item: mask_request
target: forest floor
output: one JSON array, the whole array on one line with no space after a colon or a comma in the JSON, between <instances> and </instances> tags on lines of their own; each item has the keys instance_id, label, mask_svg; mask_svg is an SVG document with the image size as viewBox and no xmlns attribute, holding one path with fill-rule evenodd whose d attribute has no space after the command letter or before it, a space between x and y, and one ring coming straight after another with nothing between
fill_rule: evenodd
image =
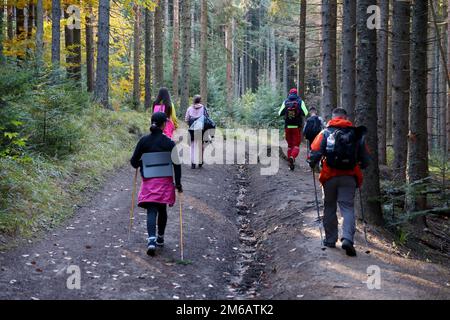
<instances>
[{"instance_id":1,"label":"forest floor","mask_svg":"<svg viewBox=\"0 0 450 320\"><path fill-rule=\"evenodd\" d=\"M313 182L310 171L302 162L295 172L289 172L285 162L276 176L260 176L259 166L205 166L201 171L183 167L184 193L181 197L184 223L184 254L187 263L180 264L179 231L179 202L169 210L169 219L166 234L166 246L158 251L156 257L146 256L146 214L143 209L135 208L136 220L129 240L127 235L133 171L128 167L123 168L110 177L101 190L95 194L62 226L42 237L0 254L0 299L291 299L450 299L450 265L446 263L430 263L401 253L382 232L371 230L369 238L371 254L367 254L362 233L359 228L356 240L357 258L348 258L340 248L322 251L315 207ZM67 267L77 265L81 271L81 290L67 289ZM369 266L379 266L381 273L381 289L369 290L367 284Z\"/></svg>"}]
</instances>

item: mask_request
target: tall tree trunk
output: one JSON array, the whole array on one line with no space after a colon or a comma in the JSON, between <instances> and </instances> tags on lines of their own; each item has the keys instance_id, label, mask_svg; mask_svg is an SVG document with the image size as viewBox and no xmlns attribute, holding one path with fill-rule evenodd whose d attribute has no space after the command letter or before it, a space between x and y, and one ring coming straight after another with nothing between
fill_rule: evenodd
<instances>
[{"instance_id":1,"label":"tall tree trunk","mask_svg":"<svg viewBox=\"0 0 450 320\"><path fill-rule=\"evenodd\" d=\"M393 171L396 175L395 180L401 183L406 181L407 147L408 141L408 121L409 117L408 108L410 101L410 65L409 61L410 53L410 3L402 1L394 1L393 46L393 60L392 64L393 68L393 95L392 99L393 107L393 138L394 154Z\"/></svg>"},{"instance_id":2,"label":"tall tree trunk","mask_svg":"<svg viewBox=\"0 0 450 320\"><path fill-rule=\"evenodd\" d=\"M68 78L74 78L74 58L75 54L73 50L74 50L74 30L73 28L69 28L69 24L65 24L64 31L65 50L66 66L66 70ZM68 6L64 8L64 15L65 21L68 21L69 16L70 18L70 13L67 12L68 8Z\"/></svg>"},{"instance_id":3,"label":"tall tree trunk","mask_svg":"<svg viewBox=\"0 0 450 320\"><path fill-rule=\"evenodd\" d=\"M95 100L101 104L105 108L112 110L112 108L109 103L109 51L110 13L110 0L99 0L98 21L98 37L97 60L97 64L95 88L94 94Z\"/></svg>"},{"instance_id":4,"label":"tall tree trunk","mask_svg":"<svg viewBox=\"0 0 450 320\"><path fill-rule=\"evenodd\" d=\"M178 104L179 94L179 62L180 40L180 25L179 14L180 16L179 0L173 0L173 60L172 81L174 101ZM205 1L207 0L202 0ZM202 4L203 6L203 1ZM203 15L203 10L202 13Z\"/></svg>"},{"instance_id":5,"label":"tall tree trunk","mask_svg":"<svg viewBox=\"0 0 450 320\"><path fill-rule=\"evenodd\" d=\"M322 114L324 118L328 120L331 118L332 110L337 107L337 86L336 81L337 77L336 72L336 49L337 17L337 0L322 0L322 36L323 58L322 91Z\"/></svg>"},{"instance_id":6,"label":"tall tree trunk","mask_svg":"<svg viewBox=\"0 0 450 320\"><path fill-rule=\"evenodd\" d=\"M191 46L191 0L185 0L181 2L181 20L183 21L182 28L182 54L181 77L181 97L180 104L181 114L185 113L189 105L190 87L190 68Z\"/></svg>"},{"instance_id":7,"label":"tall tree trunk","mask_svg":"<svg viewBox=\"0 0 450 320\"><path fill-rule=\"evenodd\" d=\"M378 58L377 65L377 93L378 121L378 136L379 142L378 146L379 160L380 164L385 165L387 164L387 153L386 146L387 148L386 133L387 111L387 86L388 64L388 53L389 13L389 0L380 1L381 13L381 28L378 32L377 39Z\"/></svg>"},{"instance_id":8,"label":"tall tree trunk","mask_svg":"<svg viewBox=\"0 0 450 320\"><path fill-rule=\"evenodd\" d=\"M343 7L344 11L343 16L342 52L341 85L341 107L347 111L350 119L354 121L355 115L355 88L356 84L355 80L356 72L355 62L356 56L356 7L357 9L356 1L352 0L344 0Z\"/></svg>"},{"instance_id":9,"label":"tall tree trunk","mask_svg":"<svg viewBox=\"0 0 450 320\"><path fill-rule=\"evenodd\" d=\"M386 131L387 141L389 141L389 144L392 144L392 86L392 76L393 72L392 65L392 32L388 32L388 68L387 72L388 74L387 79L388 77L387 88L387 115L386 119L387 119ZM389 13L389 30L392 30L393 21L392 6L390 4ZM392 0L391 3L392 5Z\"/></svg>"},{"instance_id":10,"label":"tall tree trunk","mask_svg":"<svg viewBox=\"0 0 450 320\"><path fill-rule=\"evenodd\" d=\"M38 67L42 67L43 61L44 45L43 40L44 32L44 28L43 21L44 15L43 0L37 0L36 13L36 59L38 66Z\"/></svg>"},{"instance_id":11,"label":"tall tree trunk","mask_svg":"<svg viewBox=\"0 0 450 320\"><path fill-rule=\"evenodd\" d=\"M440 58L439 39L437 30L435 29L434 54L433 57L432 80L432 101L431 120L432 128L431 132L432 136L432 151L436 151L438 149L439 145L440 122L438 121L440 105L439 106L440 78L440 71L441 67Z\"/></svg>"},{"instance_id":12,"label":"tall tree trunk","mask_svg":"<svg viewBox=\"0 0 450 320\"><path fill-rule=\"evenodd\" d=\"M232 30L231 21L228 21L225 26L225 31L226 53L226 77L227 103L227 107L229 115L233 114L232 113L233 90L233 84L232 73L233 69L232 60L232 41L233 37Z\"/></svg>"},{"instance_id":13,"label":"tall tree trunk","mask_svg":"<svg viewBox=\"0 0 450 320\"><path fill-rule=\"evenodd\" d=\"M86 30L86 68L87 92L93 92L94 88L94 48L94 37L93 22L94 18L92 10L92 5L89 3L87 11L88 10L85 20L86 26L85 32Z\"/></svg>"},{"instance_id":14,"label":"tall tree trunk","mask_svg":"<svg viewBox=\"0 0 450 320\"><path fill-rule=\"evenodd\" d=\"M73 36L72 40L73 40L72 44L73 48L72 50L73 54L73 77L76 82L77 86L81 87L81 69L82 59L81 36L81 22L80 20L80 25L75 27L73 30ZM77 7L80 7L80 0L77 0L73 2L75 3Z\"/></svg>"},{"instance_id":15,"label":"tall tree trunk","mask_svg":"<svg viewBox=\"0 0 450 320\"><path fill-rule=\"evenodd\" d=\"M23 5L24 4L19 4L16 8L16 38L21 40L25 40L27 36L27 33L25 27L25 11ZM17 58L19 61L24 59L25 55L21 53L17 54ZM25 49L25 54L27 51L25 47Z\"/></svg>"},{"instance_id":16,"label":"tall tree trunk","mask_svg":"<svg viewBox=\"0 0 450 320\"><path fill-rule=\"evenodd\" d=\"M285 44L283 51L283 93L287 94L289 90L288 87L288 70L287 51L287 47ZM304 95L303 96L304 98L305 92L304 85L305 81L302 82L302 76L304 80L304 72L300 72L299 80L298 82L303 85L300 86L300 90L299 92ZM301 67L302 69L302 62L300 62L299 65L299 71ZM303 62L303 67L304 65L304 60ZM302 58L299 59L302 60Z\"/></svg>"},{"instance_id":17,"label":"tall tree trunk","mask_svg":"<svg viewBox=\"0 0 450 320\"><path fill-rule=\"evenodd\" d=\"M270 55L269 59L270 63L270 81L271 87L275 90L277 90L277 82L276 63L277 59L276 58L276 47L275 32L274 28L270 28Z\"/></svg>"},{"instance_id":18,"label":"tall tree trunk","mask_svg":"<svg viewBox=\"0 0 450 320\"><path fill-rule=\"evenodd\" d=\"M14 22L14 0L7 0L7 31L8 39L11 40L13 39L14 35L13 20Z\"/></svg>"},{"instance_id":19,"label":"tall tree trunk","mask_svg":"<svg viewBox=\"0 0 450 320\"><path fill-rule=\"evenodd\" d=\"M433 117L434 115L434 97L435 95L434 90L435 60L435 51L437 47L435 39L436 39L436 34L434 24L429 24L428 28L428 32L430 39L428 42L428 63L429 67L428 74L428 79L427 106L427 111L428 117L427 121L428 125L428 149L432 152L434 148L433 143L434 138L433 133L435 129ZM430 10L429 15L429 20L433 22L432 10Z\"/></svg>"},{"instance_id":20,"label":"tall tree trunk","mask_svg":"<svg viewBox=\"0 0 450 320\"><path fill-rule=\"evenodd\" d=\"M165 36L167 36L169 35L168 31L170 26L169 13L169 0L164 0L164 25L165 31L164 29Z\"/></svg>"},{"instance_id":21,"label":"tall tree trunk","mask_svg":"<svg viewBox=\"0 0 450 320\"><path fill-rule=\"evenodd\" d=\"M158 5L156 8L154 15L154 73L155 71L154 80L154 84L155 88L159 88L164 86L164 75L163 44L163 37L164 15L164 0L158 0Z\"/></svg>"},{"instance_id":22,"label":"tall tree trunk","mask_svg":"<svg viewBox=\"0 0 450 320\"><path fill-rule=\"evenodd\" d=\"M54 70L59 69L60 65L60 29L61 9L60 0L52 0L52 43L51 56L52 66Z\"/></svg>"},{"instance_id":23,"label":"tall tree trunk","mask_svg":"<svg viewBox=\"0 0 450 320\"><path fill-rule=\"evenodd\" d=\"M307 0L300 0L300 20L299 33L299 55L297 87L299 93L302 99L305 99L305 88L306 90L305 82L306 62L305 64L306 50L306 24L307 4ZM285 45L284 50L284 55L283 70L287 71L287 60L286 62L287 54L287 49ZM287 92L287 77L287 73L285 77L282 78L286 80L283 84L284 92Z\"/></svg>"},{"instance_id":24,"label":"tall tree trunk","mask_svg":"<svg viewBox=\"0 0 450 320\"><path fill-rule=\"evenodd\" d=\"M377 149L378 144L377 133L377 113L376 85L376 76L377 72L376 67L377 53L376 40L376 30L367 28L367 23L369 16L367 12L367 8L372 5L376 5L376 0L359 0L357 8L358 57L357 62L357 74L356 123L367 127L369 133L366 140L368 146L373 152L373 161L366 171L365 178L365 183L362 192L362 203L368 220L377 225L383 224L383 219L380 202L380 190L379 171Z\"/></svg>"},{"instance_id":25,"label":"tall tree trunk","mask_svg":"<svg viewBox=\"0 0 450 320\"><path fill-rule=\"evenodd\" d=\"M447 151L447 104L448 84L447 80L449 75L447 75L447 69L444 63L446 63L447 49L447 40L448 42L447 28L445 24L447 20L448 24L447 8L447 4L444 0L442 7L442 13L440 16L442 20L441 38L442 47L445 52L442 58L442 65L440 75L440 87L439 98L440 110L439 119L440 123L439 142L439 151L443 156L446 149Z\"/></svg>"},{"instance_id":26,"label":"tall tree trunk","mask_svg":"<svg viewBox=\"0 0 450 320\"><path fill-rule=\"evenodd\" d=\"M24 7L19 5L19 6L16 7L16 35L19 39L23 39L26 38L25 21L25 16Z\"/></svg>"},{"instance_id":27,"label":"tall tree trunk","mask_svg":"<svg viewBox=\"0 0 450 320\"><path fill-rule=\"evenodd\" d=\"M449 85L447 85L447 115L446 117L447 121L446 126L447 130L446 135L447 133L447 146L445 154L445 159L449 158L448 157L448 152L450 149L450 94ZM449 0L447 4L447 35L448 36L447 43L447 70L450 71L450 24L448 20L450 17L450 0ZM450 78L450 73L449 76Z\"/></svg>"},{"instance_id":28,"label":"tall tree trunk","mask_svg":"<svg viewBox=\"0 0 450 320\"><path fill-rule=\"evenodd\" d=\"M208 103L208 0L201 0L201 22L200 20L201 25L200 48L201 59L200 68L200 95L202 96L203 102L206 106Z\"/></svg>"},{"instance_id":29,"label":"tall tree trunk","mask_svg":"<svg viewBox=\"0 0 450 320\"><path fill-rule=\"evenodd\" d=\"M35 6L31 1L27 7L27 38L30 39L32 38L33 24L34 19L35 21Z\"/></svg>"},{"instance_id":30,"label":"tall tree trunk","mask_svg":"<svg viewBox=\"0 0 450 320\"><path fill-rule=\"evenodd\" d=\"M427 105L426 101L427 83L427 47L428 15L428 1L416 1L413 7L411 59L411 104L408 141L408 184L422 180L428 176L428 154L427 131ZM420 211L426 209L426 197L419 194L411 194L408 208L413 211Z\"/></svg>"},{"instance_id":31,"label":"tall tree trunk","mask_svg":"<svg viewBox=\"0 0 450 320\"><path fill-rule=\"evenodd\" d=\"M141 46L141 40L140 36L141 30L141 11L139 5L134 4L134 14L135 18L134 25L134 39L133 62L133 106L136 111L140 108L141 89L140 86L140 68Z\"/></svg>"},{"instance_id":32,"label":"tall tree trunk","mask_svg":"<svg viewBox=\"0 0 450 320\"><path fill-rule=\"evenodd\" d=\"M2 2L0 2L0 65L4 63L3 47L4 33L4 3Z\"/></svg>"},{"instance_id":33,"label":"tall tree trunk","mask_svg":"<svg viewBox=\"0 0 450 320\"><path fill-rule=\"evenodd\" d=\"M152 74L153 40L153 20L152 14L153 14L150 10L146 8L145 11L145 103L144 101L145 106L145 110L151 108L152 104L152 80L151 82Z\"/></svg>"}]
</instances>

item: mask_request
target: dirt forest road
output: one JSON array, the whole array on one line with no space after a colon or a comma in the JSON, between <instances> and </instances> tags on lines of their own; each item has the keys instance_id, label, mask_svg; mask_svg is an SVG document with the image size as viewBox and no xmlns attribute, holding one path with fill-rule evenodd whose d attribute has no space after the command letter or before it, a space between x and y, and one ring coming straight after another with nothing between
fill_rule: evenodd
<instances>
[{"instance_id":1,"label":"dirt forest road","mask_svg":"<svg viewBox=\"0 0 450 320\"><path fill-rule=\"evenodd\" d=\"M207 166L199 171L183 167L184 194L182 198L185 244L185 265L179 263L179 203L170 209L165 248L158 251L156 257L146 257L146 212L136 207L136 218L130 240L127 236L129 210L133 171L126 166L107 181L101 190L65 224L40 239L0 254L0 299L274 299L450 299L450 271L448 267L398 256L383 238L371 235L372 251L370 255L364 254L365 248L357 244L358 258L348 258L341 249L320 250L320 238L317 226L311 173L303 164L294 173L287 171L287 164L283 163L277 176L260 176L258 166ZM366 284L368 266L378 266L381 272L381 290L369 290ZM67 283L69 266L79 266L81 273L81 290L68 290ZM360 245L363 239L359 231L357 239Z\"/></svg>"}]
</instances>

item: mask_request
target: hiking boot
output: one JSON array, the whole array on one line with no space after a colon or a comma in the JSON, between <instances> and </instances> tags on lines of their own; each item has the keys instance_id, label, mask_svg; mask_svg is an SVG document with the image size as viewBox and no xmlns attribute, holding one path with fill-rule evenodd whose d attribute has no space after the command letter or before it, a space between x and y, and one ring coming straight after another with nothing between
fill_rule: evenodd
<instances>
[{"instance_id":1,"label":"hiking boot","mask_svg":"<svg viewBox=\"0 0 450 320\"><path fill-rule=\"evenodd\" d=\"M323 244L325 247L332 248L336 248L336 243L330 242L326 242L325 240Z\"/></svg>"},{"instance_id":2,"label":"hiking boot","mask_svg":"<svg viewBox=\"0 0 450 320\"><path fill-rule=\"evenodd\" d=\"M155 254L156 248L156 237L150 237L148 240L147 255L152 256L156 255Z\"/></svg>"},{"instance_id":3,"label":"hiking boot","mask_svg":"<svg viewBox=\"0 0 450 320\"><path fill-rule=\"evenodd\" d=\"M191 169L196 169L196 165L195 164L191 164Z\"/></svg>"},{"instance_id":4,"label":"hiking boot","mask_svg":"<svg viewBox=\"0 0 450 320\"><path fill-rule=\"evenodd\" d=\"M290 157L289 160L289 167L291 171L294 171L295 167L295 159L292 157Z\"/></svg>"},{"instance_id":5,"label":"hiking boot","mask_svg":"<svg viewBox=\"0 0 450 320\"><path fill-rule=\"evenodd\" d=\"M163 247L164 245L164 236L158 235L156 242L156 245L159 247Z\"/></svg>"},{"instance_id":6,"label":"hiking boot","mask_svg":"<svg viewBox=\"0 0 450 320\"><path fill-rule=\"evenodd\" d=\"M347 255L351 257L355 257L357 255L356 252L356 251L352 242L346 239L343 239L342 244L342 249L345 250Z\"/></svg>"}]
</instances>

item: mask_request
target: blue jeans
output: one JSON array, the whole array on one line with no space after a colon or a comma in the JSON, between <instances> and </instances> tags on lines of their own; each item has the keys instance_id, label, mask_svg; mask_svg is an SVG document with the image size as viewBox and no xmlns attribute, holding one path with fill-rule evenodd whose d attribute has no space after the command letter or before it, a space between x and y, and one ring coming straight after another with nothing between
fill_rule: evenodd
<instances>
[{"instance_id":1,"label":"blue jeans","mask_svg":"<svg viewBox=\"0 0 450 320\"><path fill-rule=\"evenodd\" d=\"M158 203L149 203L147 210L147 229L149 237L156 237L156 225L158 222L158 235L164 236L166 226L167 222L167 205Z\"/></svg>"}]
</instances>

